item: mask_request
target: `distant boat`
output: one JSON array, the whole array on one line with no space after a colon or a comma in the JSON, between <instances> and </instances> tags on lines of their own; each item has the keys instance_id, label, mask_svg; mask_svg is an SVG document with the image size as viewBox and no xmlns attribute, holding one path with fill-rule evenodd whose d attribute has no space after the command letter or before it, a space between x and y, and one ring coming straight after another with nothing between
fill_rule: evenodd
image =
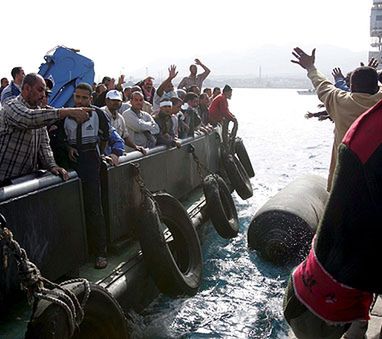
<instances>
[{"instance_id":1,"label":"distant boat","mask_svg":"<svg viewBox=\"0 0 382 339\"><path fill-rule=\"evenodd\" d=\"M308 89L306 90L297 90L298 94L301 95L312 95L316 94L315 89Z\"/></svg>"}]
</instances>

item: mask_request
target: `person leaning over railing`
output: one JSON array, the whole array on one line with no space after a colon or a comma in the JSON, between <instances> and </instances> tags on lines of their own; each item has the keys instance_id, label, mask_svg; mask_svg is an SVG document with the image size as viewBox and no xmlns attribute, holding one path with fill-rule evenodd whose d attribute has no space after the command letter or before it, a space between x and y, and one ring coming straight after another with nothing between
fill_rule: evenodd
<instances>
[{"instance_id":1,"label":"person leaning over railing","mask_svg":"<svg viewBox=\"0 0 382 339\"><path fill-rule=\"evenodd\" d=\"M217 95L213 100L209 108L209 121L214 127L219 123L221 123L224 119L235 122L236 120L235 116L230 112L228 105L228 99L231 99L232 95L232 89L229 85L225 85L222 94Z\"/></svg>"},{"instance_id":2,"label":"person leaning over railing","mask_svg":"<svg viewBox=\"0 0 382 339\"><path fill-rule=\"evenodd\" d=\"M45 97L46 84L43 78L39 74L32 73L26 75L21 86L21 93L18 97L4 103L0 115L0 186L6 184L10 179L30 173L39 169L46 169L55 174L67 179L68 175L65 169L58 167L54 159L52 151L50 147L48 134L46 126L60 119L71 117L80 123L84 122L89 118L88 109L79 107L77 108L45 109L41 109L40 106Z\"/></svg>"},{"instance_id":3,"label":"person leaning over railing","mask_svg":"<svg viewBox=\"0 0 382 339\"><path fill-rule=\"evenodd\" d=\"M156 140L155 135L159 133L159 127L150 114L142 110L144 99L143 94L137 91L132 94L131 103L131 108L123 113L122 115L125 120L126 126L128 130L128 134L135 145L141 146L145 148L153 148L156 144Z\"/></svg>"}]
</instances>

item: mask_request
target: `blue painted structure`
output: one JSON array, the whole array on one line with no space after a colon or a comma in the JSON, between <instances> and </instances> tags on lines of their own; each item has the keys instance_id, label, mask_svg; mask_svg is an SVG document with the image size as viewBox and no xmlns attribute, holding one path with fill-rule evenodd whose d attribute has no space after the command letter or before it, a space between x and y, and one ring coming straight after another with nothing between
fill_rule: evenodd
<instances>
[{"instance_id":1,"label":"blue painted structure","mask_svg":"<svg viewBox=\"0 0 382 339\"><path fill-rule=\"evenodd\" d=\"M54 107L69 107L73 106L73 95L76 85L82 82L93 84L95 74L93 61L77 53L76 50L61 46L58 46L50 53L44 56L45 63L41 64L38 73L45 78L52 80L53 84L52 92L49 98L49 104Z\"/></svg>"}]
</instances>

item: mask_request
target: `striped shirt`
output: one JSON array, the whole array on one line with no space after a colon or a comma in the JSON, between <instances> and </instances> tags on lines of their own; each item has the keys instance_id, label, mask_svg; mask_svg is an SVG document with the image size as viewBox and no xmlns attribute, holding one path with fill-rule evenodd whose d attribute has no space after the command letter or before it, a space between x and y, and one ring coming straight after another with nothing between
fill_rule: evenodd
<instances>
[{"instance_id":1,"label":"striped shirt","mask_svg":"<svg viewBox=\"0 0 382 339\"><path fill-rule=\"evenodd\" d=\"M4 103L0 113L0 182L9 179L30 173L40 168L47 169L57 166L54 160L53 154L49 144L49 138L46 126L58 120L59 118L58 109L32 109L23 98L20 94L18 97Z\"/></svg>"}]
</instances>

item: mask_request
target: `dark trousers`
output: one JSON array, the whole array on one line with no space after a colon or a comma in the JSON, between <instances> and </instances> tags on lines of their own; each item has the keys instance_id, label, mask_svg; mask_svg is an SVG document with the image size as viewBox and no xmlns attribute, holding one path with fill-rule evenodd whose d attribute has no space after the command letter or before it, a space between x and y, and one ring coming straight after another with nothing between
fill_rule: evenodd
<instances>
[{"instance_id":1,"label":"dark trousers","mask_svg":"<svg viewBox=\"0 0 382 339\"><path fill-rule=\"evenodd\" d=\"M72 163L72 167L76 170L82 182L83 196L85 212L87 231L89 248L89 252L98 256L106 256L106 225L102 205L100 179L100 159L97 151L87 151L85 152L79 152L79 156L77 159L77 163Z\"/></svg>"}]
</instances>

